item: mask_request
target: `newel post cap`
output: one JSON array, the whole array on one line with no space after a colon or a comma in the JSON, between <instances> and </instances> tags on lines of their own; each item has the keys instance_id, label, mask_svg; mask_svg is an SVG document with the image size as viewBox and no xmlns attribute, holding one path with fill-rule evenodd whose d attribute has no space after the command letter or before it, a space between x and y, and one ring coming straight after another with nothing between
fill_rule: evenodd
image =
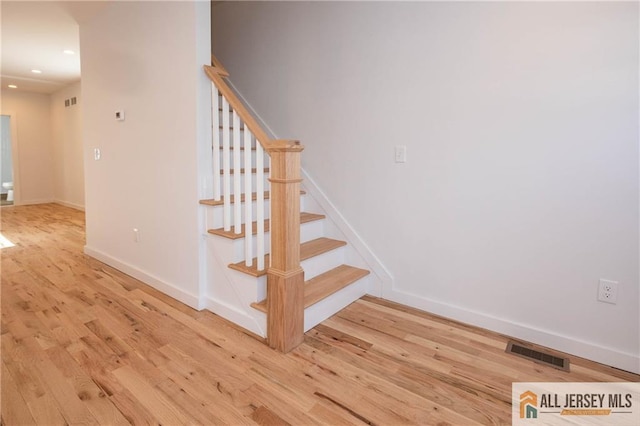
<instances>
[{"instance_id":1,"label":"newel post cap","mask_svg":"<svg viewBox=\"0 0 640 426\"><path fill-rule=\"evenodd\" d=\"M272 140L266 149L269 152L301 152L304 150L304 146L297 140L278 139L276 140Z\"/></svg>"}]
</instances>

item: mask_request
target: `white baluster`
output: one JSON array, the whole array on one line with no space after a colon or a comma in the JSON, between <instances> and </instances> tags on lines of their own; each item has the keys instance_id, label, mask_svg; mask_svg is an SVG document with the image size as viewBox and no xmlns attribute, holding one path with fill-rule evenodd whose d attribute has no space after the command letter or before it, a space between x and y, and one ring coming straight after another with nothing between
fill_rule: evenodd
<instances>
[{"instance_id":1,"label":"white baluster","mask_svg":"<svg viewBox=\"0 0 640 426\"><path fill-rule=\"evenodd\" d=\"M212 144L213 156L213 199L217 201L221 200L221 178L220 155L220 116L219 94L218 90L212 82L212 132L213 140Z\"/></svg>"},{"instance_id":2,"label":"white baluster","mask_svg":"<svg viewBox=\"0 0 640 426\"><path fill-rule=\"evenodd\" d=\"M251 171L252 139L252 135L248 128L245 125L244 132L244 146L245 192L245 235L245 266L252 266L253 262L253 258L252 253L253 249L252 244L253 241L251 229L252 223L252 203L249 201L252 197L252 175Z\"/></svg>"},{"instance_id":3,"label":"white baluster","mask_svg":"<svg viewBox=\"0 0 640 426\"><path fill-rule=\"evenodd\" d=\"M242 230L242 209L241 196L242 192L241 185L241 149L242 143L240 137L240 120L235 110L233 112L233 152L234 174L233 178L234 196L234 234L240 234ZM249 202L249 199L244 201Z\"/></svg>"},{"instance_id":4,"label":"white baluster","mask_svg":"<svg viewBox=\"0 0 640 426\"><path fill-rule=\"evenodd\" d=\"M261 270L265 269L264 257L265 253L264 228L264 165L264 152L260 143L256 139L256 149L255 153L256 157L256 210L257 232L256 240L257 260L257 269Z\"/></svg>"},{"instance_id":5,"label":"white baluster","mask_svg":"<svg viewBox=\"0 0 640 426\"><path fill-rule=\"evenodd\" d=\"M270 170L267 172L266 177L267 177L265 190L266 191L270 193L271 188L269 179L270 175L271 168L270 167L271 160L269 155L267 155L264 161L264 167ZM271 201L269 204L269 218L273 218L272 212L272 208L273 204ZM269 241L268 253L272 253L271 246L271 238ZM269 260L269 268L271 265L272 259L270 255Z\"/></svg>"},{"instance_id":6,"label":"white baluster","mask_svg":"<svg viewBox=\"0 0 640 426\"><path fill-rule=\"evenodd\" d=\"M226 98L222 97L222 106L223 110L222 115L222 127L223 151L222 155L223 171L223 226L225 231L229 231L231 228L231 207L230 202L231 192L230 169L230 133L229 129L230 125L229 120L229 105Z\"/></svg>"}]
</instances>

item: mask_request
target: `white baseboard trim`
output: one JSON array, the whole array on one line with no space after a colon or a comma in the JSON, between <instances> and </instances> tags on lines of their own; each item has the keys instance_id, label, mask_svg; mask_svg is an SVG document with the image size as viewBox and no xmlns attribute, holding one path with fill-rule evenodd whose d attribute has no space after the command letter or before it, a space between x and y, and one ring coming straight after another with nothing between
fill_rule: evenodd
<instances>
[{"instance_id":1,"label":"white baseboard trim","mask_svg":"<svg viewBox=\"0 0 640 426\"><path fill-rule=\"evenodd\" d=\"M64 201L60 200L55 200L54 203L67 207L82 211L85 211L85 207L82 205L77 204Z\"/></svg>"},{"instance_id":2,"label":"white baseboard trim","mask_svg":"<svg viewBox=\"0 0 640 426\"><path fill-rule=\"evenodd\" d=\"M13 201L15 205L30 205L45 204L54 203L55 201L56 200L49 198L45 198L47 199L37 199L27 200L21 199Z\"/></svg>"},{"instance_id":3,"label":"white baseboard trim","mask_svg":"<svg viewBox=\"0 0 640 426\"><path fill-rule=\"evenodd\" d=\"M261 337L266 337L264 331L266 328L266 318L265 320L265 324L262 328L257 324L257 320L245 312L223 302L212 298L208 296L204 297L204 308L221 317L226 319L247 330L248 330Z\"/></svg>"},{"instance_id":4,"label":"white baseboard trim","mask_svg":"<svg viewBox=\"0 0 640 426\"><path fill-rule=\"evenodd\" d=\"M485 313L469 310L456 306L436 301L414 294L395 289L385 290L382 296L383 298L428 312L478 327L483 328L509 336L604 364L635 373L640 374L640 356L615 350L567 336L500 318L494 317Z\"/></svg>"},{"instance_id":5,"label":"white baseboard trim","mask_svg":"<svg viewBox=\"0 0 640 426\"><path fill-rule=\"evenodd\" d=\"M104 263L117 269L134 278L135 278L165 294L197 310L201 309L201 303L198 296L187 292L148 273L136 267L98 250L85 245L84 253Z\"/></svg>"}]
</instances>

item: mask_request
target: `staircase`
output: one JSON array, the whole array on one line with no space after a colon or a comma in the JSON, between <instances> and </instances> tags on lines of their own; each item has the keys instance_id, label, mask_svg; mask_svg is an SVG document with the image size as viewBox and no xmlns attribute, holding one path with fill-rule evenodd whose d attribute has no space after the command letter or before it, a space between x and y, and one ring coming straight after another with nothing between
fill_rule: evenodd
<instances>
[{"instance_id":1,"label":"staircase","mask_svg":"<svg viewBox=\"0 0 640 426\"><path fill-rule=\"evenodd\" d=\"M303 148L297 141L272 139L226 82L227 72L214 56L211 66L205 66L205 72L212 82L212 121L213 125L212 156L212 198L199 201L206 210L208 265L207 308L267 340L271 347L286 353L302 342L303 333L370 291L369 270L348 264L354 257L346 241L340 239L317 204L301 188L300 158Z\"/></svg>"}]
</instances>

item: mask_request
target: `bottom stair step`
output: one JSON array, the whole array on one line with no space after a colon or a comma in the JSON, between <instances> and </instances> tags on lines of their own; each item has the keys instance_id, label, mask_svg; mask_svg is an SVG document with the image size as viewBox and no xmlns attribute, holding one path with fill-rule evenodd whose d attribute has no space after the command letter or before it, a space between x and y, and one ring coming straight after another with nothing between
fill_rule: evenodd
<instances>
[{"instance_id":1,"label":"bottom stair step","mask_svg":"<svg viewBox=\"0 0 640 426\"><path fill-rule=\"evenodd\" d=\"M310 280L305 282L304 297L304 307L306 308L320 301L369 274L370 271L347 265L342 265L315 277ZM267 299L260 302L251 304L252 307L263 312L267 313Z\"/></svg>"}]
</instances>

